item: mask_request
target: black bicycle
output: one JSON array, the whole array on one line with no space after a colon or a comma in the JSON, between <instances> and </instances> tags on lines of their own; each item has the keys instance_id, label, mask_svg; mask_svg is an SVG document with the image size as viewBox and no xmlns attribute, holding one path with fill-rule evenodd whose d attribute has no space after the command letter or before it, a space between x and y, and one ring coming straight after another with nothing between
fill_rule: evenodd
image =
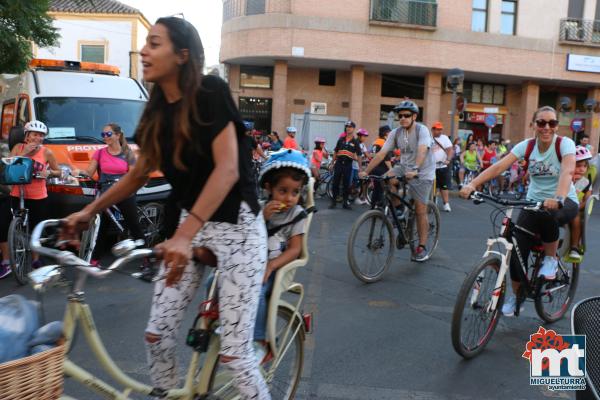
<instances>
[{"instance_id":1,"label":"black bicycle","mask_svg":"<svg viewBox=\"0 0 600 400\"><path fill-rule=\"evenodd\" d=\"M407 198L407 179L403 177L370 176L364 179L382 185L383 193L380 205L362 214L353 225L347 244L347 257L353 274L360 280L366 283L371 283L380 280L390 265L394 252L394 248L402 249L409 244L413 260L419 243L416 214L413 201ZM440 218L439 211L435 203L430 201L427 205L428 234L426 246L427 252L426 259L430 258L437 246L439 240ZM400 183L400 192L396 193L391 183L391 179L397 179Z\"/></svg>"},{"instance_id":2,"label":"black bicycle","mask_svg":"<svg viewBox=\"0 0 600 400\"><path fill-rule=\"evenodd\" d=\"M516 296L516 305L515 316L519 316L520 306L528 299L534 300L536 313L546 322L551 323L562 318L573 300L577 285L579 272L579 264L565 264L559 258L557 274L555 280L546 280L544 276L537 276L545 254L540 238L512 221L513 209L520 208L544 213L541 202L507 200L479 192L474 192L472 198L477 205L487 200L497 204L491 214L491 219L495 232L500 227L498 236L487 239L487 247L482 260L467 276L458 294L453 313L451 334L453 346L456 352L465 358L471 358L479 354L490 340L498 323L507 288L505 277L509 267L511 257L516 256L519 264L520 289ZM517 231L528 236L534 244L527 260L523 260L515 235ZM498 226L497 221L503 221Z\"/></svg>"}]
</instances>

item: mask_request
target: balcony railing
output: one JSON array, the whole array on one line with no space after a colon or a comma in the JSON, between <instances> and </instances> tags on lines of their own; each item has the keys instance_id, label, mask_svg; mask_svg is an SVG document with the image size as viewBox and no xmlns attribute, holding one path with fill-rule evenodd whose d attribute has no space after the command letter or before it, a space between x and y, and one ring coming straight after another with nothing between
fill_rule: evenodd
<instances>
[{"instance_id":1,"label":"balcony railing","mask_svg":"<svg viewBox=\"0 0 600 400\"><path fill-rule=\"evenodd\" d=\"M560 24L559 40L563 42L578 43L586 45L591 45L600 46L600 20L588 20L567 18L565 19L561 19Z\"/></svg>"},{"instance_id":2,"label":"balcony railing","mask_svg":"<svg viewBox=\"0 0 600 400\"><path fill-rule=\"evenodd\" d=\"M223 22L224 22L236 17L261 14L276 13L291 13L291 0L223 0Z\"/></svg>"},{"instance_id":3,"label":"balcony railing","mask_svg":"<svg viewBox=\"0 0 600 400\"><path fill-rule=\"evenodd\" d=\"M371 5L370 20L373 21L387 22L428 27L437 27L437 9L438 5L435 0L371 0Z\"/></svg>"}]
</instances>

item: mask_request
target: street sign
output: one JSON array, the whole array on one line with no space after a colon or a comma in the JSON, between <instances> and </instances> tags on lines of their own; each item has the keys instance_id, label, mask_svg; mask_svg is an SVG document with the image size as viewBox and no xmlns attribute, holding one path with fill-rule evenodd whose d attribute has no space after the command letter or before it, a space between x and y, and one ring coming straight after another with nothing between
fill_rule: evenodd
<instances>
[{"instance_id":1,"label":"street sign","mask_svg":"<svg viewBox=\"0 0 600 400\"><path fill-rule=\"evenodd\" d=\"M581 118L574 118L571 122L570 127L573 132L576 133L581 131L584 130L585 122L585 120Z\"/></svg>"},{"instance_id":2,"label":"street sign","mask_svg":"<svg viewBox=\"0 0 600 400\"><path fill-rule=\"evenodd\" d=\"M497 123L497 119L496 115L492 114L487 114L484 119L484 121L485 125L489 128L493 128Z\"/></svg>"}]
</instances>

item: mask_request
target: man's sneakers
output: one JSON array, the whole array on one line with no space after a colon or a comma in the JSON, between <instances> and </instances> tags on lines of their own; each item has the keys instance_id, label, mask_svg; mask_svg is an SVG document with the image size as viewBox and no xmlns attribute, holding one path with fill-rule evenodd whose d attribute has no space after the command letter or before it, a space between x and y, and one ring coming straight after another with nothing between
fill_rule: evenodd
<instances>
[{"instance_id":1,"label":"man's sneakers","mask_svg":"<svg viewBox=\"0 0 600 400\"><path fill-rule=\"evenodd\" d=\"M10 262L7 260L5 260L0 263L0 279L4 278L10 274L11 273Z\"/></svg>"},{"instance_id":2,"label":"man's sneakers","mask_svg":"<svg viewBox=\"0 0 600 400\"><path fill-rule=\"evenodd\" d=\"M413 260L417 262L422 262L427 260L428 258L428 252L425 246L423 245L419 245L415 251L415 253L413 257Z\"/></svg>"},{"instance_id":3,"label":"man's sneakers","mask_svg":"<svg viewBox=\"0 0 600 400\"><path fill-rule=\"evenodd\" d=\"M556 274L558 269L558 260L554 257L549 256L545 256L543 260L542 265L538 273L538 276L544 276L546 280L553 280L556 278Z\"/></svg>"},{"instance_id":4,"label":"man's sneakers","mask_svg":"<svg viewBox=\"0 0 600 400\"><path fill-rule=\"evenodd\" d=\"M363 205L368 203L368 201L367 200L363 200L359 197L356 198L354 203L357 205Z\"/></svg>"},{"instance_id":5,"label":"man's sneakers","mask_svg":"<svg viewBox=\"0 0 600 400\"><path fill-rule=\"evenodd\" d=\"M446 212L451 212L451 208L449 203L444 203L443 206L443 210Z\"/></svg>"},{"instance_id":6,"label":"man's sneakers","mask_svg":"<svg viewBox=\"0 0 600 400\"><path fill-rule=\"evenodd\" d=\"M583 260L583 256L578 247L572 247L568 255L568 259L570 262L579 263Z\"/></svg>"},{"instance_id":7,"label":"man's sneakers","mask_svg":"<svg viewBox=\"0 0 600 400\"><path fill-rule=\"evenodd\" d=\"M516 296L512 295L507 297L506 297L501 311L504 316L511 317L515 315L517 301ZM522 311L524 306L520 306L520 311Z\"/></svg>"}]
</instances>

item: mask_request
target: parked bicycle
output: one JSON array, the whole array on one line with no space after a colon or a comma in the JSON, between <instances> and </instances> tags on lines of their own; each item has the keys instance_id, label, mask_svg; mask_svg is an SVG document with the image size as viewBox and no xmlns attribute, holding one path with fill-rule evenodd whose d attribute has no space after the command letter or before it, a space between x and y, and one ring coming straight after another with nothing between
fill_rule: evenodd
<instances>
[{"instance_id":1,"label":"parked bicycle","mask_svg":"<svg viewBox=\"0 0 600 400\"><path fill-rule=\"evenodd\" d=\"M30 232L29 221L29 211L25 206L25 193L24 186L17 184L19 188L19 209L11 208L12 216L12 220L9 226L8 235L8 242L10 257L10 263L13 274L18 284L25 285L28 280L28 274L32 269L32 255L29 243ZM46 179L37 174L32 174L33 179Z\"/></svg>"},{"instance_id":2,"label":"parked bicycle","mask_svg":"<svg viewBox=\"0 0 600 400\"><path fill-rule=\"evenodd\" d=\"M145 237L145 241L148 246L154 246L163 240L161 228L164 222L164 206L156 202L151 202L136 206L139 222ZM87 230L82 233L81 243L79 253L80 257L89 262L91 260L96 244L100 230L102 219L100 213L91 221ZM124 226L124 218L117 205L113 205L105 210L103 213L111 225L106 229L112 229L120 240L124 239L129 236L127 230ZM93 189L95 198L99 197L101 193L101 185L97 183ZM103 183L106 185L110 185L117 181ZM87 177L80 176L79 179L86 179Z\"/></svg>"},{"instance_id":3,"label":"parked bicycle","mask_svg":"<svg viewBox=\"0 0 600 400\"><path fill-rule=\"evenodd\" d=\"M208 398L208 394L224 400L238 399L239 395L234 388L231 374L219 362L220 338L218 311L217 278L213 279L206 301L201 304L199 313L187 337L186 343L194 349L183 388L165 390L144 384L125 374L114 362L107 351L95 325L91 309L85 300L84 288L87 276L104 277L125 264L143 258L159 256L151 249L136 249L137 243L129 239L119 243L112 248L117 259L107 268L94 267L87 261L70 252L48 247L49 243L55 243L60 220L46 220L36 226L32 235L31 247L41 254L56 260L58 265L45 266L30 274L32 285L39 293L43 292L57 280L63 270L72 270L78 273L68 297L64 317L65 353L63 367L65 375L107 398L130 399L133 393L163 398L179 399ZM304 287L299 283L293 282L294 271L308 261L307 242L305 237L301 257L278 270L270 300L267 327L267 337L273 356L271 360L261 364L261 370L270 387L272 399L293 399L301 376L303 361L304 339L310 327L310 316L301 314L300 309L304 296ZM123 389L119 389L84 370L68 358L68 350L74 343L73 336L79 324L92 352L103 368Z\"/></svg>"},{"instance_id":4,"label":"parked bicycle","mask_svg":"<svg viewBox=\"0 0 600 400\"><path fill-rule=\"evenodd\" d=\"M413 202L407 198L407 180L403 177L372 176L365 178L383 184L383 196L381 200L381 206L367 211L360 216L353 226L347 244L347 255L351 270L358 279L366 283L371 283L380 280L389 267L394 254L394 247L401 250L408 244L413 258L419 243L415 210ZM429 232L426 247L428 252L426 259L430 258L437 246L439 240L440 218L439 211L435 204L430 201L427 206L427 215ZM398 179L401 185L400 194L395 193L390 182L391 179ZM394 207L394 201L401 203Z\"/></svg>"},{"instance_id":5,"label":"parked bicycle","mask_svg":"<svg viewBox=\"0 0 600 400\"><path fill-rule=\"evenodd\" d=\"M507 289L505 278L512 257L516 256L519 264L521 283L516 305L515 316L519 316L520 306L528 299L533 299L537 313L545 322L552 323L562 318L573 300L577 285L579 272L579 264L568 265L559 260L556 278L550 281L538 276L544 255L543 247L540 239L530 232L521 228L512 221L512 215L515 208L522 208L542 212L542 203L529 201L514 201L503 199L480 192L474 192L472 198L477 205L487 200L498 204L490 216L494 226L497 220L502 219L499 235L488 240L483 259L467 276L458 294L453 313L451 334L453 346L456 352L465 358L475 357L483 350L491 338L502 314L501 310ZM515 235L517 231L530 236L536 244L532 249L528 260L523 260Z\"/></svg>"}]
</instances>

